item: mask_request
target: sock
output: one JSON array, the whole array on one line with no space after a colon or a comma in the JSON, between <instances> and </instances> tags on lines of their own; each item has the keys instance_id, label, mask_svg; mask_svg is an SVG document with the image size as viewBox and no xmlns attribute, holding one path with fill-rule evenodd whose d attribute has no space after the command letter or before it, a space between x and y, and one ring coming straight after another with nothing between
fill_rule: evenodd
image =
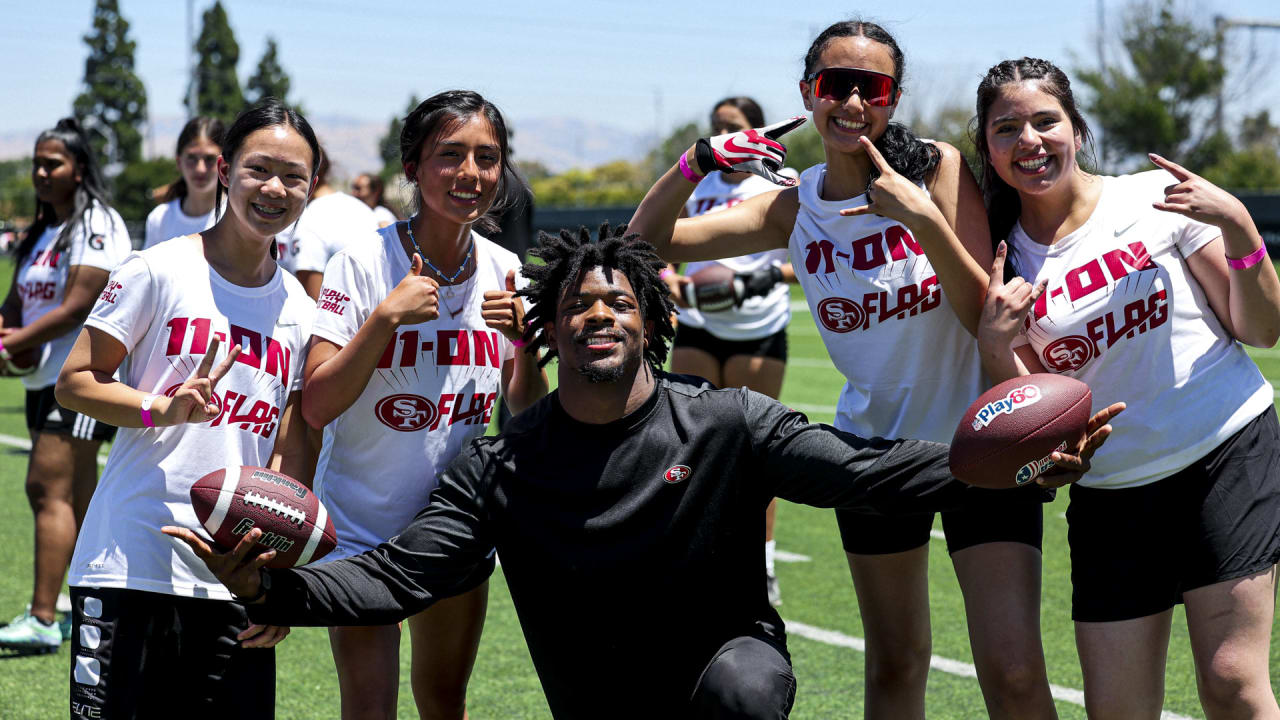
<instances>
[{"instance_id":1,"label":"sock","mask_svg":"<svg viewBox=\"0 0 1280 720\"><path fill-rule=\"evenodd\" d=\"M775 558L776 540L770 540L765 542L765 563L767 575L775 575Z\"/></svg>"}]
</instances>

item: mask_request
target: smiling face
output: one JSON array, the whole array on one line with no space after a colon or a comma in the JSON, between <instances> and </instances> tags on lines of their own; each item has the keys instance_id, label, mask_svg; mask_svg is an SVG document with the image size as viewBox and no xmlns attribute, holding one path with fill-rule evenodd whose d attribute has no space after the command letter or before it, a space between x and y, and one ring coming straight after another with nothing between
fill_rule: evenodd
<instances>
[{"instance_id":1,"label":"smiling face","mask_svg":"<svg viewBox=\"0 0 1280 720\"><path fill-rule=\"evenodd\" d=\"M583 271L577 283L570 283L559 302L555 323L546 327L550 343L556 347L561 368L583 375L590 383L614 382L634 374L643 362L647 332L652 329L645 322L631 284L626 276L618 270L607 271L598 266Z\"/></svg>"},{"instance_id":2,"label":"smiling face","mask_svg":"<svg viewBox=\"0 0 1280 720\"><path fill-rule=\"evenodd\" d=\"M1076 155L1082 144L1082 138L1057 98L1042 90L1037 80L1027 80L1005 84L989 107L984 132L988 147L988 160L998 176L1020 194L1035 195L1049 192L1071 177L1076 169Z\"/></svg>"},{"instance_id":3,"label":"smiling face","mask_svg":"<svg viewBox=\"0 0 1280 720\"><path fill-rule=\"evenodd\" d=\"M416 180L422 206L429 214L459 224L472 223L484 216L493 203L497 187L502 175L502 159L501 146L490 122L482 115L476 114L445 125L440 133L422 144L418 162L405 168L408 175Z\"/></svg>"},{"instance_id":4,"label":"smiling face","mask_svg":"<svg viewBox=\"0 0 1280 720\"><path fill-rule=\"evenodd\" d=\"M882 107L867 104L856 90L842 103L816 96L810 83L801 81L800 88L806 109L813 111L813 124L821 136L827 153L838 152L853 154L864 152L857 139L864 134L874 141L884 133L902 92L898 90L892 105ZM886 45L864 37L837 37L828 42L810 71L817 72L828 67L858 68L875 71L897 77L897 72L890 49Z\"/></svg>"},{"instance_id":5,"label":"smiling face","mask_svg":"<svg viewBox=\"0 0 1280 720\"><path fill-rule=\"evenodd\" d=\"M313 159L311 150L305 139L293 128L281 124L259 129L247 135L229 165L221 155L218 159L218 176L227 191L227 208L251 234L265 238L272 237L292 224L302 212L311 189Z\"/></svg>"},{"instance_id":6,"label":"smiling face","mask_svg":"<svg viewBox=\"0 0 1280 720\"><path fill-rule=\"evenodd\" d=\"M32 180L38 200L56 207L70 202L82 178L80 169L62 141L50 139L39 142L36 147L32 162Z\"/></svg>"},{"instance_id":7,"label":"smiling face","mask_svg":"<svg viewBox=\"0 0 1280 720\"><path fill-rule=\"evenodd\" d=\"M221 148L206 137L201 136L184 146L177 158L177 164L190 192L203 194L214 191L218 180L217 161Z\"/></svg>"}]
</instances>

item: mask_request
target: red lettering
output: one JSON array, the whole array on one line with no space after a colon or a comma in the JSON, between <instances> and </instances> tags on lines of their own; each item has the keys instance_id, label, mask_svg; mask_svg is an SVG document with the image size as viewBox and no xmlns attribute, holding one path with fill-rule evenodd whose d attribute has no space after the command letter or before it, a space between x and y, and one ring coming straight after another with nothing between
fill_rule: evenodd
<instances>
[{"instance_id":1,"label":"red lettering","mask_svg":"<svg viewBox=\"0 0 1280 720\"><path fill-rule=\"evenodd\" d=\"M1069 296L1073 302L1078 300L1098 290L1105 288L1108 283L1098 260L1094 259L1085 264L1070 271L1066 274L1066 283Z\"/></svg>"},{"instance_id":2,"label":"red lettering","mask_svg":"<svg viewBox=\"0 0 1280 720\"><path fill-rule=\"evenodd\" d=\"M881 241L883 236L879 233L857 239L853 242L851 248L853 256L851 260L851 266L857 270L871 270L887 263Z\"/></svg>"},{"instance_id":3,"label":"red lettering","mask_svg":"<svg viewBox=\"0 0 1280 720\"><path fill-rule=\"evenodd\" d=\"M474 330L472 332L475 361L476 365L481 366L489 365L493 367L500 367L499 340L497 331L486 331Z\"/></svg>"},{"instance_id":4,"label":"red lettering","mask_svg":"<svg viewBox=\"0 0 1280 720\"><path fill-rule=\"evenodd\" d=\"M834 244L828 240L822 240L808 243L804 249L806 254L805 267L808 274L818 274L820 263L822 266L821 272L824 274L834 272L834 263L832 259L832 253L834 249Z\"/></svg>"},{"instance_id":5,"label":"red lettering","mask_svg":"<svg viewBox=\"0 0 1280 720\"><path fill-rule=\"evenodd\" d=\"M459 330L437 330L438 352L437 365L470 365L470 347L467 332ZM456 346L451 341L456 342Z\"/></svg>"},{"instance_id":6,"label":"red lettering","mask_svg":"<svg viewBox=\"0 0 1280 720\"><path fill-rule=\"evenodd\" d=\"M241 345L241 351L235 360L258 370L261 366L262 335L254 331L232 324L230 330L232 343Z\"/></svg>"},{"instance_id":7,"label":"red lettering","mask_svg":"<svg viewBox=\"0 0 1280 720\"><path fill-rule=\"evenodd\" d=\"M449 393L445 393L441 395L437 404L438 413L436 418L429 429L433 431L438 427L442 419L448 415L453 402L456 400L455 395Z\"/></svg>"},{"instance_id":8,"label":"red lettering","mask_svg":"<svg viewBox=\"0 0 1280 720\"><path fill-rule=\"evenodd\" d=\"M890 256L893 260L905 260L908 248L916 255L924 255L923 250L916 240L912 237L905 227L898 225L894 225L886 229L885 236L889 246Z\"/></svg>"},{"instance_id":9,"label":"red lettering","mask_svg":"<svg viewBox=\"0 0 1280 720\"><path fill-rule=\"evenodd\" d=\"M1111 250L1103 255L1103 261L1106 265L1107 269L1113 280L1117 281L1126 276L1130 270L1141 270L1152 269L1156 267L1143 243L1139 242L1129 243L1129 249L1133 254L1126 253L1123 249Z\"/></svg>"},{"instance_id":10,"label":"red lettering","mask_svg":"<svg viewBox=\"0 0 1280 720\"><path fill-rule=\"evenodd\" d=\"M170 330L170 334L166 350L166 356L181 355L185 344L185 334L188 323L188 319L184 317L175 317L169 321L166 325Z\"/></svg>"},{"instance_id":11,"label":"red lettering","mask_svg":"<svg viewBox=\"0 0 1280 720\"><path fill-rule=\"evenodd\" d=\"M283 346L275 339L267 338L265 373L280 378L282 382L288 383L291 355L289 348Z\"/></svg>"}]
</instances>

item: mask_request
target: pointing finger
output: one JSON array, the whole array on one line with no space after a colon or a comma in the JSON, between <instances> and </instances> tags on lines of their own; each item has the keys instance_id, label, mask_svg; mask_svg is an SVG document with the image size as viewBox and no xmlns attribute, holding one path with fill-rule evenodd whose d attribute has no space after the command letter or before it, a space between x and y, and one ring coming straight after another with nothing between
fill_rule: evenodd
<instances>
[{"instance_id":1,"label":"pointing finger","mask_svg":"<svg viewBox=\"0 0 1280 720\"><path fill-rule=\"evenodd\" d=\"M873 212L871 204L867 204L858 207L841 209L838 213L842 216L858 216L872 213Z\"/></svg>"},{"instance_id":2,"label":"pointing finger","mask_svg":"<svg viewBox=\"0 0 1280 720\"><path fill-rule=\"evenodd\" d=\"M1043 294L1047 288L1048 279L1046 278L1039 281L1033 289L1029 298L1029 302L1033 304Z\"/></svg>"},{"instance_id":3,"label":"pointing finger","mask_svg":"<svg viewBox=\"0 0 1280 720\"><path fill-rule=\"evenodd\" d=\"M1004 266L1007 253L1007 245L1005 241L1001 241L996 250L990 271L989 290L997 289L1004 285L1003 277L1004 273Z\"/></svg>"},{"instance_id":4,"label":"pointing finger","mask_svg":"<svg viewBox=\"0 0 1280 720\"><path fill-rule=\"evenodd\" d=\"M872 161L880 171L882 175L887 175L894 172L891 166L890 166L870 139L864 135L857 138Z\"/></svg>"},{"instance_id":5,"label":"pointing finger","mask_svg":"<svg viewBox=\"0 0 1280 720\"><path fill-rule=\"evenodd\" d=\"M207 375L210 382L210 389L216 385L222 377L226 375L229 371L241 352L241 346L237 344L232 346L228 352L226 357L211 374Z\"/></svg>"},{"instance_id":6,"label":"pointing finger","mask_svg":"<svg viewBox=\"0 0 1280 720\"><path fill-rule=\"evenodd\" d=\"M206 352L198 366L195 377L200 378L208 377L214 362L220 342L219 338L215 335L210 342Z\"/></svg>"},{"instance_id":7,"label":"pointing finger","mask_svg":"<svg viewBox=\"0 0 1280 720\"><path fill-rule=\"evenodd\" d=\"M805 123L807 119L805 116L801 115L762 128L762 134L771 139L776 139L797 128Z\"/></svg>"},{"instance_id":8,"label":"pointing finger","mask_svg":"<svg viewBox=\"0 0 1280 720\"><path fill-rule=\"evenodd\" d=\"M1149 153L1148 157L1154 164L1168 171L1181 181L1187 180L1193 177L1192 173L1180 165L1169 160L1155 153Z\"/></svg>"}]
</instances>

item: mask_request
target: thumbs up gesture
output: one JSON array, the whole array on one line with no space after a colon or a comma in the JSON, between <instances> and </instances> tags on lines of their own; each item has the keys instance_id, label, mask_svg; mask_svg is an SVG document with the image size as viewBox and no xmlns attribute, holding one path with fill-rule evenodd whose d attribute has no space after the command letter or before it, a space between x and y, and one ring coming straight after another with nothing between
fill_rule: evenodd
<instances>
[{"instance_id":1,"label":"thumbs up gesture","mask_svg":"<svg viewBox=\"0 0 1280 720\"><path fill-rule=\"evenodd\" d=\"M417 324L433 320L439 316L438 285L434 280L422 274L424 264L420 254L414 253L409 271L406 275L380 304L379 308L395 326Z\"/></svg>"},{"instance_id":2,"label":"thumbs up gesture","mask_svg":"<svg viewBox=\"0 0 1280 720\"><path fill-rule=\"evenodd\" d=\"M512 342L519 340L524 333L524 308L522 300L516 294L516 269L509 269L505 279L505 290L499 291L490 290L484 293L481 308L481 314L487 326L499 331Z\"/></svg>"}]
</instances>

